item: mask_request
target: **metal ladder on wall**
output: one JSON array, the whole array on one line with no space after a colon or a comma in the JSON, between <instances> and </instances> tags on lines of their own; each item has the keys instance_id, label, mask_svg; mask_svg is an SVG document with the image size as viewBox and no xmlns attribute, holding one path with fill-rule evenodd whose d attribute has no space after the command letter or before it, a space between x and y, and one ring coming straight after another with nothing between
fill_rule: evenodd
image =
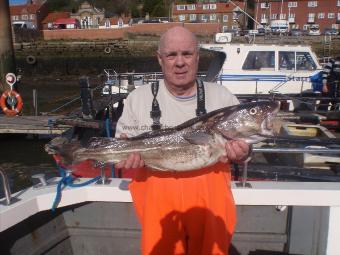
<instances>
[{"instance_id":1,"label":"metal ladder on wall","mask_svg":"<svg viewBox=\"0 0 340 255\"><path fill-rule=\"evenodd\" d=\"M323 46L323 59L322 64L328 63L331 57L332 45L332 36L330 35L324 35Z\"/></svg>"}]
</instances>

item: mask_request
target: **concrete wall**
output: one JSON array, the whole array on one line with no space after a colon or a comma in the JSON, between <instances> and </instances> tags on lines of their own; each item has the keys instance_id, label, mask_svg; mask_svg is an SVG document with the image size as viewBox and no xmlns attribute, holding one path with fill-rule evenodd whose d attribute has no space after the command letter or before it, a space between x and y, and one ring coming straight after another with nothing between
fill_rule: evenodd
<instances>
[{"instance_id":1,"label":"concrete wall","mask_svg":"<svg viewBox=\"0 0 340 255\"><path fill-rule=\"evenodd\" d=\"M131 26L118 29L75 29L53 30L43 30L43 39L46 40L88 40L94 40L99 39L103 40L110 39L121 39L125 37L129 36L129 34L139 35L159 35L171 28L175 26L182 26L186 27L193 32L198 35L212 35L219 31L219 23L185 23L173 22L171 23L160 23L138 24Z\"/></svg>"}]
</instances>

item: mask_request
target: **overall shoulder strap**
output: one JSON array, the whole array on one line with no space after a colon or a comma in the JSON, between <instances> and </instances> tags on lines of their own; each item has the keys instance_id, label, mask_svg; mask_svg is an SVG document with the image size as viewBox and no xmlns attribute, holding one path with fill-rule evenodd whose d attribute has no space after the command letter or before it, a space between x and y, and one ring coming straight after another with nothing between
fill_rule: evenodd
<instances>
[{"instance_id":1,"label":"overall shoulder strap","mask_svg":"<svg viewBox=\"0 0 340 255\"><path fill-rule=\"evenodd\" d=\"M198 79L196 80L197 84L197 103L196 116L201 116L207 113L205 106L205 95L204 84L202 80Z\"/></svg>"},{"instance_id":2,"label":"overall shoulder strap","mask_svg":"<svg viewBox=\"0 0 340 255\"><path fill-rule=\"evenodd\" d=\"M157 97L159 86L159 81L156 81L151 83L151 88L153 96L152 106L152 110L150 112L150 116L153 120L153 124L151 126L152 130L157 130L161 128L160 120L161 114L159 104L156 97Z\"/></svg>"}]
</instances>

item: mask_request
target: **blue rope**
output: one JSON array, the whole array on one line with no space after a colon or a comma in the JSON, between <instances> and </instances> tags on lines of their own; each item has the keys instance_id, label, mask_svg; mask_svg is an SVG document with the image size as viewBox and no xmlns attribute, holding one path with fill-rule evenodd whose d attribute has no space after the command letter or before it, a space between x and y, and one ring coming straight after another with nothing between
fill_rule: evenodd
<instances>
[{"instance_id":1,"label":"blue rope","mask_svg":"<svg viewBox=\"0 0 340 255\"><path fill-rule=\"evenodd\" d=\"M111 136L110 120L108 116L105 120L106 134L106 135L109 139ZM115 171L114 164L111 164L111 177L113 178L117 177L115 175Z\"/></svg>"},{"instance_id":2,"label":"blue rope","mask_svg":"<svg viewBox=\"0 0 340 255\"><path fill-rule=\"evenodd\" d=\"M65 169L59 166L58 165L58 170L62 178L61 179L58 183L57 188L55 199L54 199L51 211L55 212L56 209L61 199L61 193L64 187L65 188L66 186L73 187L82 187L88 185L97 181L102 177L99 176L95 177L82 183L75 184L73 183L74 179L72 175L71 174L67 176L66 177L66 173Z\"/></svg>"}]
</instances>

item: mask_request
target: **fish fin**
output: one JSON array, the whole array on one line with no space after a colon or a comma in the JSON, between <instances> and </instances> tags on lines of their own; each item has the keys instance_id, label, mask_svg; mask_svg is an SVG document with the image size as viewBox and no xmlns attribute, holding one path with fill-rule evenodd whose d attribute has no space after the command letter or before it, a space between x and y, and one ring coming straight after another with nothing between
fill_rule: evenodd
<instances>
[{"instance_id":1,"label":"fish fin","mask_svg":"<svg viewBox=\"0 0 340 255\"><path fill-rule=\"evenodd\" d=\"M188 141L189 143L199 145L203 145L208 144L211 139L212 139L212 135L202 132L198 132L196 133L192 133L184 135L184 139Z\"/></svg>"}]
</instances>

